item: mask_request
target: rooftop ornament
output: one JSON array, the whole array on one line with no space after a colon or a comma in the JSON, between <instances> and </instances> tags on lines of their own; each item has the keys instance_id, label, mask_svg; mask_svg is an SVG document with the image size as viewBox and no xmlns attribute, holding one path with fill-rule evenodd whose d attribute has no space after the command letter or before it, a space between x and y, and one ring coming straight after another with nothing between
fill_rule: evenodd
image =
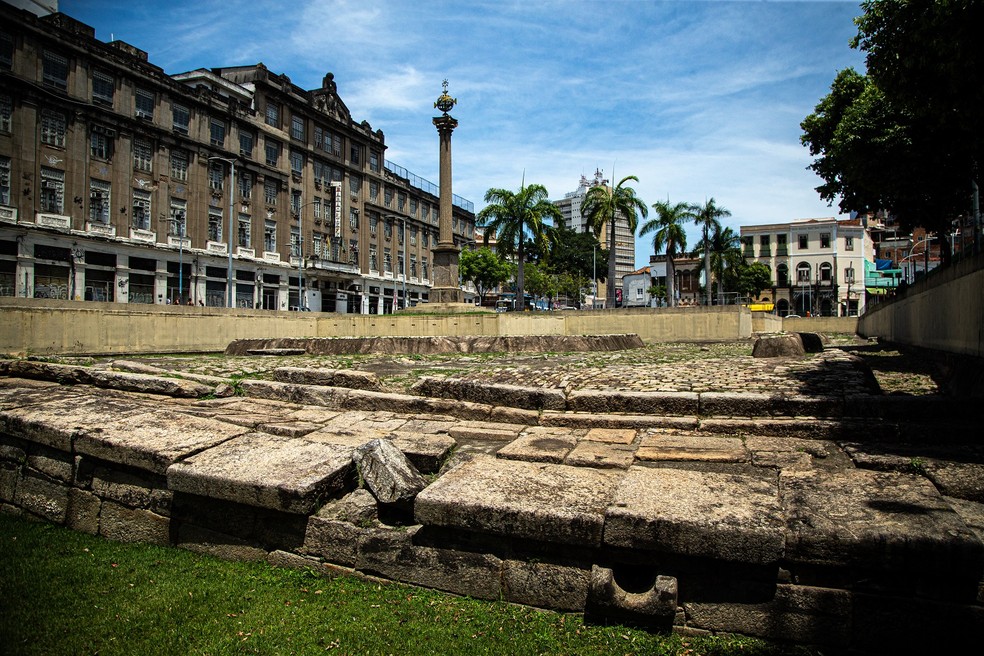
<instances>
[{"instance_id":1,"label":"rooftop ornament","mask_svg":"<svg viewBox=\"0 0 984 656\"><path fill-rule=\"evenodd\" d=\"M448 116L448 112L452 109L457 102L457 99L449 96L448 91L448 83L447 79L443 79L443 92L434 104L434 107L442 111L444 116Z\"/></svg>"}]
</instances>

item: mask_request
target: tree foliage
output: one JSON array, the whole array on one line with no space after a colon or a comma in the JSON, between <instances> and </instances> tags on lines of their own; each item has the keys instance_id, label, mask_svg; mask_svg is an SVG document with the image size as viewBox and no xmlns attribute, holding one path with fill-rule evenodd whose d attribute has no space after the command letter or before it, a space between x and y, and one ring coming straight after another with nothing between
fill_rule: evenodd
<instances>
[{"instance_id":1,"label":"tree foliage","mask_svg":"<svg viewBox=\"0 0 984 656\"><path fill-rule=\"evenodd\" d=\"M667 288L666 292L670 306L675 305L674 282L674 271L673 258L686 250L686 235L683 223L693 220L693 206L682 201L672 205L668 200L655 202L652 207L656 212L656 216L643 224L639 234L642 236L653 233L653 253L657 254L665 249L666 259L666 272Z\"/></svg>"},{"instance_id":2,"label":"tree foliage","mask_svg":"<svg viewBox=\"0 0 984 656\"><path fill-rule=\"evenodd\" d=\"M459 259L459 273L462 281L474 283L479 293L480 301L483 305L487 293L508 281L514 274L514 267L487 247L474 250L462 250Z\"/></svg>"},{"instance_id":3,"label":"tree foliage","mask_svg":"<svg viewBox=\"0 0 984 656\"><path fill-rule=\"evenodd\" d=\"M491 188L486 192L485 201L488 205L480 211L477 217L478 223L485 227L484 243L487 247L490 236L495 235L497 242L497 250L504 255L516 254L518 267L516 276L517 298L524 298L524 271L526 244L527 238L532 239L541 251L546 249L545 242L545 218L561 219L560 210L550 201L546 188L539 184L523 185L515 193L505 189Z\"/></svg>"},{"instance_id":4,"label":"tree foliage","mask_svg":"<svg viewBox=\"0 0 984 656\"><path fill-rule=\"evenodd\" d=\"M561 224L549 229L550 250L545 259L547 263L549 271L555 274L568 274L573 277L591 279L596 270L596 263L600 261L605 269L608 258L609 249L602 248L596 236L591 231L585 232L577 232Z\"/></svg>"},{"instance_id":5,"label":"tree foliage","mask_svg":"<svg viewBox=\"0 0 984 656\"><path fill-rule=\"evenodd\" d=\"M730 291L734 291L743 296L755 298L764 290L772 286L772 275L768 266L761 262L748 262L741 260L735 264L737 265L725 271L725 287Z\"/></svg>"},{"instance_id":6,"label":"tree foliage","mask_svg":"<svg viewBox=\"0 0 984 656\"><path fill-rule=\"evenodd\" d=\"M702 238L691 257L695 257L702 252L704 259L704 273L706 300L707 305L711 304L710 292L711 288L712 251L714 244L713 239L715 234L720 233L721 229L720 219L731 216L731 212L725 208L717 205L713 196L702 205L691 205L690 210L691 217L702 232Z\"/></svg>"},{"instance_id":7,"label":"tree foliage","mask_svg":"<svg viewBox=\"0 0 984 656\"><path fill-rule=\"evenodd\" d=\"M630 175L619 181L615 187L604 185L597 185L588 190L581 208L582 216L597 238L607 223L609 227L609 249L607 291L606 299L610 306L614 306L616 295L616 238L615 223L620 218L626 221L630 232L634 235L637 228L639 216L648 217L648 207L636 194L634 188L625 184L630 181L639 182L638 177Z\"/></svg>"}]
</instances>

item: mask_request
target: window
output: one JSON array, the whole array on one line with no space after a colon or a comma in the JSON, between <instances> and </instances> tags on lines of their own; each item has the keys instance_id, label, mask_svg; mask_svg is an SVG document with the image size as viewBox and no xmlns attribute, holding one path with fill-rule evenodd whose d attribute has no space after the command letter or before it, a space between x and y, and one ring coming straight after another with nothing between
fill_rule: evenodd
<instances>
[{"instance_id":1,"label":"window","mask_svg":"<svg viewBox=\"0 0 984 656\"><path fill-rule=\"evenodd\" d=\"M239 177L239 190L241 198L245 200L251 199L254 183L253 175L248 172L240 172Z\"/></svg>"},{"instance_id":2,"label":"window","mask_svg":"<svg viewBox=\"0 0 984 656\"><path fill-rule=\"evenodd\" d=\"M422 246L425 248L429 247L429 232L426 230L422 230L421 234L422 240Z\"/></svg>"},{"instance_id":3,"label":"window","mask_svg":"<svg viewBox=\"0 0 984 656\"><path fill-rule=\"evenodd\" d=\"M222 242L222 217L221 210L218 208L210 207L208 213L208 240L214 242Z\"/></svg>"},{"instance_id":4,"label":"window","mask_svg":"<svg viewBox=\"0 0 984 656\"><path fill-rule=\"evenodd\" d=\"M354 144L350 146L350 163L353 165L359 165L361 161L361 157L362 147L358 145Z\"/></svg>"},{"instance_id":5,"label":"window","mask_svg":"<svg viewBox=\"0 0 984 656\"><path fill-rule=\"evenodd\" d=\"M41 116L41 139L42 143L53 146L64 147L65 143L66 127L66 120L63 114L56 112L44 110Z\"/></svg>"},{"instance_id":6,"label":"window","mask_svg":"<svg viewBox=\"0 0 984 656\"><path fill-rule=\"evenodd\" d=\"M12 36L5 32L0 32L0 66L8 69L12 68L14 44Z\"/></svg>"},{"instance_id":7,"label":"window","mask_svg":"<svg viewBox=\"0 0 984 656\"><path fill-rule=\"evenodd\" d=\"M379 218L377 213L371 211L370 216L370 235L374 237L377 235L377 229Z\"/></svg>"},{"instance_id":8,"label":"window","mask_svg":"<svg viewBox=\"0 0 984 656\"><path fill-rule=\"evenodd\" d=\"M359 194L361 190L361 177L357 175L350 174L349 178L350 184L350 192L355 195Z\"/></svg>"},{"instance_id":9,"label":"window","mask_svg":"<svg viewBox=\"0 0 984 656\"><path fill-rule=\"evenodd\" d=\"M820 233L820 247L823 249L829 249L831 245L831 233Z\"/></svg>"},{"instance_id":10,"label":"window","mask_svg":"<svg viewBox=\"0 0 984 656\"><path fill-rule=\"evenodd\" d=\"M798 248L803 250L808 248L808 234L798 234Z\"/></svg>"},{"instance_id":11,"label":"window","mask_svg":"<svg viewBox=\"0 0 984 656\"><path fill-rule=\"evenodd\" d=\"M190 110L182 105L176 104L172 104L172 126L174 131L183 134L188 134L190 122Z\"/></svg>"},{"instance_id":12,"label":"window","mask_svg":"<svg viewBox=\"0 0 984 656\"><path fill-rule=\"evenodd\" d=\"M776 234L776 254L779 256L787 255L787 235L783 234Z\"/></svg>"},{"instance_id":13,"label":"window","mask_svg":"<svg viewBox=\"0 0 984 656\"><path fill-rule=\"evenodd\" d=\"M66 57L57 54L49 51L44 51L42 56L43 84L63 90L67 90L68 65L68 61Z\"/></svg>"},{"instance_id":14,"label":"window","mask_svg":"<svg viewBox=\"0 0 984 656\"><path fill-rule=\"evenodd\" d=\"M384 252L384 273L388 273L392 274L392 262L391 249L385 247Z\"/></svg>"},{"instance_id":15,"label":"window","mask_svg":"<svg viewBox=\"0 0 984 656\"><path fill-rule=\"evenodd\" d=\"M274 140L266 139L265 146L266 164L270 166L277 166L279 161L280 148L280 144Z\"/></svg>"},{"instance_id":16,"label":"window","mask_svg":"<svg viewBox=\"0 0 984 656\"><path fill-rule=\"evenodd\" d=\"M349 249L348 258L349 264L357 265L358 253L358 243L356 239L349 239Z\"/></svg>"},{"instance_id":17,"label":"window","mask_svg":"<svg viewBox=\"0 0 984 656\"><path fill-rule=\"evenodd\" d=\"M251 159L254 146L254 137L253 133L247 130L240 129L239 133L240 155Z\"/></svg>"},{"instance_id":18,"label":"window","mask_svg":"<svg viewBox=\"0 0 984 656\"><path fill-rule=\"evenodd\" d=\"M376 246L370 246L370 270L378 273L377 251Z\"/></svg>"},{"instance_id":19,"label":"window","mask_svg":"<svg viewBox=\"0 0 984 656\"><path fill-rule=\"evenodd\" d=\"M249 248L251 243L251 217L248 215L240 214L238 220L238 246L244 248Z\"/></svg>"},{"instance_id":20,"label":"window","mask_svg":"<svg viewBox=\"0 0 984 656\"><path fill-rule=\"evenodd\" d=\"M172 149L170 159L171 179L182 181L187 181L188 177L188 156L187 152L179 149Z\"/></svg>"},{"instance_id":21,"label":"window","mask_svg":"<svg viewBox=\"0 0 984 656\"><path fill-rule=\"evenodd\" d=\"M380 154L376 151L370 151L370 169L375 172L380 172Z\"/></svg>"},{"instance_id":22,"label":"window","mask_svg":"<svg viewBox=\"0 0 984 656\"><path fill-rule=\"evenodd\" d=\"M302 205L302 198L301 191L297 190L293 190L291 193L291 211L295 216L300 214L300 210Z\"/></svg>"},{"instance_id":23,"label":"window","mask_svg":"<svg viewBox=\"0 0 984 656\"><path fill-rule=\"evenodd\" d=\"M422 258L421 263L421 268L422 278L425 280L429 279L429 275L428 260L427 258Z\"/></svg>"},{"instance_id":24,"label":"window","mask_svg":"<svg viewBox=\"0 0 984 656\"><path fill-rule=\"evenodd\" d=\"M111 186L109 182L92 179L90 181L90 193L89 218L91 223L109 224L110 220L110 202Z\"/></svg>"},{"instance_id":25,"label":"window","mask_svg":"<svg viewBox=\"0 0 984 656\"><path fill-rule=\"evenodd\" d=\"M214 161L213 162L209 162L208 175L209 186L212 191L223 191L224 171L220 162Z\"/></svg>"},{"instance_id":26,"label":"window","mask_svg":"<svg viewBox=\"0 0 984 656\"><path fill-rule=\"evenodd\" d=\"M398 228L398 240L400 245L403 245L405 237L405 224L401 222Z\"/></svg>"},{"instance_id":27,"label":"window","mask_svg":"<svg viewBox=\"0 0 984 656\"><path fill-rule=\"evenodd\" d=\"M770 242L770 235L760 235L760 247L761 251L766 252L770 250L771 243Z\"/></svg>"},{"instance_id":28,"label":"window","mask_svg":"<svg viewBox=\"0 0 984 656\"><path fill-rule=\"evenodd\" d=\"M296 140L303 141L305 137L304 122L303 118L298 116L292 116L291 125L291 137Z\"/></svg>"},{"instance_id":29,"label":"window","mask_svg":"<svg viewBox=\"0 0 984 656\"><path fill-rule=\"evenodd\" d=\"M278 188L278 183L274 180L266 180L264 183L264 199L266 204L270 206L276 206L277 202Z\"/></svg>"},{"instance_id":30,"label":"window","mask_svg":"<svg viewBox=\"0 0 984 656\"><path fill-rule=\"evenodd\" d=\"M293 257L301 257L300 230L296 227L292 225L290 232L290 255Z\"/></svg>"},{"instance_id":31,"label":"window","mask_svg":"<svg viewBox=\"0 0 984 656\"><path fill-rule=\"evenodd\" d=\"M315 148L322 149L324 141L323 140L323 131L321 127L315 125L314 132L314 142Z\"/></svg>"},{"instance_id":32,"label":"window","mask_svg":"<svg viewBox=\"0 0 984 656\"><path fill-rule=\"evenodd\" d=\"M213 118L210 122L210 144L216 146L223 147L225 142L225 134L226 130L225 123L218 119Z\"/></svg>"},{"instance_id":33,"label":"window","mask_svg":"<svg viewBox=\"0 0 984 656\"><path fill-rule=\"evenodd\" d=\"M264 250L268 252L276 252L277 226L275 221L266 221L264 225Z\"/></svg>"},{"instance_id":34,"label":"window","mask_svg":"<svg viewBox=\"0 0 984 656\"><path fill-rule=\"evenodd\" d=\"M133 146L133 153L134 169L139 171L152 172L152 149L150 143L142 140L135 140Z\"/></svg>"},{"instance_id":35,"label":"window","mask_svg":"<svg viewBox=\"0 0 984 656\"><path fill-rule=\"evenodd\" d=\"M318 258L322 258L324 250L323 244L324 238L323 234L316 232L312 234L312 247L313 255Z\"/></svg>"},{"instance_id":36,"label":"window","mask_svg":"<svg viewBox=\"0 0 984 656\"><path fill-rule=\"evenodd\" d=\"M312 202L314 219L319 220L321 219L321 198L315 197Z\"/></svg>"},{"instance_id":37,"label":"window","mask_svg":"<svg viewBox=\"0 0 984 656\"><path fill-rule=\"evenodd\" d=\"M850 251L854 250L854 236L845 236L845 250Z\"/></svg>"},{"instance_id":38,"label":"window","mask_svg":"<svg viewBox=\"0 0 984 656\"><path fill-rule=\"evenodd\" d=\"M279 128L280 124L279 119L279 105L276 103L268 100L266 106L266 124Z\"/></svg>"},{"instance_id":39,"label":"window","mask_svg":"<svg viewBox=\"0 0 984 656\"><path fill-rule=\"evenodd\" d=\"M407 197L405 193L400 192L398 195L398 208L400 212L403 212L406 204Z\"/></svg>"},{"instance_id":40,"label":"window","mask_svg":"<svg viewBox=\"0 0 984 656\"><path fill-rule=\"evenodd\" d=\"M328 133L326 136L326 150L336 157L341 157L342 153L342 139L340 135L332 133Z\"/></svg>"},{"instance_id":41,"label":"window","mask_svg":"<svg viewBox=\"0 0 984 656\"><path fill-rule=\"evenodd\" d=\"M11 132L12 128L12 101L10 96L6 95L0 95L0 131L7 132Z\"/></svg>"},{"instance_id":42,"label":"window","mask_svg":"<svg viewBox=\"0 0 984 656\"><path fill-rule=\"evenodd\" d=\"M375 181L370 181L369 188L370 201L375 203L378 202L379 188L379 183Z\"/></svg>"},{"instance_id":43,"label":"window","mask_svg":"<svg viewBox=\"0 0 984 656\"><path fill-rule=\"evenodd\" d=\"M392 222L387 219L384 224L384 236L386 240L391 239L392 235Z\"/></svg>"},{"instance_id":44,"label":"window","mask_svg":"<svg viewBox=\"0 0 984 656\"><path fill-rule=\"evenodd\" d=\"M417 227L411 227L410 232L410 246L417 246Z\"/></svg>"},{"instance_id":45,"label":"window","mask_svg":"<svg viewBox=\"0 0 984 656\"><path fill-rule=\"evenodd\" d=\"M41 196L40 203L42 212L61 214L63 210L64 180L64 171L53 169L46 167L41 167Z\"/></svg>"},{"instance_id":46,"label":"window","mask_svg":"<svg viewBox=\"0 0 984 656\"><path fill-rule=\"evenodd\" d=\"M290 162L292 174L301 175L303 171L304 163L304 158L302 153L291 150L290 153Z\"/></svg>"},{"instance_id":47,"label":"window","mask_svg":"<svg viewBox=\"0 0 984 656\"><path fill-rule=\"evenodd\" d=\"M11 165L11 161L9 157L0 156L0 205L10 205L10 187Z\"/></svg>"},{"instance_id":48,"label":"window","mask_svg":"<svg viewBox=\"0 0 984 656\"><path fill-rule=\"evenodd\" d=\"M170 205L170 217L168 231L168 235L183 238L186 234L186 201L176 198L171 198Z\"/></svg>"},{"instance_id":49,"label":"window","mask_svg":"<svg viewBox=\"0 0 984 656\"><path fill-rule=\"evenodd\" d=\"M777 267L776 271L777 279L777 286L784 286L788 285L789 281L788 272L788 266L784 263L780 263Z\"/></svg>"},{"instance_id":50,"label":"window","mask_svg":"<svg viewBox=\"0 0 984 656\"><path fill-rule=\"evenodd\" d=\"M391 207L393 196L393 190L387 186L384 190L384 203L386 207Z\"/></svg>"},{"instance_id":51,"label":"window","mask_svg":"<svg viewBox=\"0 0 984 656\"><path fill-rule=\"evenodd\" d=\"M106 73L99 71L94 71L92 81L92 94L93 102L112 106L114 100L115 90L115 82L112 76Z\"/></svg>"},{"instance_id":52,"label":"window","mask_svg":"<svg viewBox=\"0 0 984 656\"><path fill-rule=\"evenodd\" d=\"M797 282L802 283L809 282L811 278L811 274L810 265L806 263L800 263L797 267Z\"/></svg>"},{"instance_id":53,"label":"window","mask_svg":"<svg viewBox=\"0 0 984 656\"><path fill-rule=\"evenodd\" d=\"M409 274L411 278L417 278L417 256L414 254L410 254L410 272Z\"/></svg>"},{"instance_id":54,"label":"window","mask_svg":"<svg viewBox=\"0 0 984 656\"><path fill-rule=\"evenodd\" d=\"M138 118L152 119L154 114L155 99L153 92L137 88L135 91L135 113Z\"/></svg>"},{"instance_id":55,"label":"window","mask_svg":"<svg viewBox=\"0 0 984 656\"><path fill-rule=\"evenodd\" d=\"M832 266L828 263L822 263L819 268L819 280L822 282L832 282Z\"/></svg>"},{"instance_id":56,"label":"window","mask_svg":"<svg viewBox=\"0 0 984 656\"><path fill-rule=\"evenodd\" d=\"M397 267L398 265L397 271L400 275L404 276L406 275L405 262L403 253L398 253L397 259L398 261Z\"/></svg>"},{"instance_id":57,"label":"window","mask_svg":"<svg viewBox=\"0 0 984 656\"><path fill-rule=\"evenodd\" d=\"M844 270L844 278L846 283L855 283L855 271L853 267L849 267Z\"/></svg>"},{"instance_id":58,"label":"window","mask_svg":"<svg viewBox=\"0 0 984 656\"><path fill-rule=\"evenodd\" d=\"M412 217L416 217L418 204L416 199L411 197L410 200L410 206L409 215Z\"/></svg>"},{"instance_id":59,"label":"window","mask_svg":"<svg viewBox=\"0 0 984 656\"><path fill-rule=\"evenodd\" d=\"M151 196L150 192L137 189L133 189L132 214L132 222L133 228L141 230L149 230L151 219Z\"/></svg>"},{"instance_id":60,"label":"window","mask_svg":"<svg viewBox=\"0 0 984 656\"><path fill-rule=\"evenodd\" d=\"M354 208L350 208L350 228L353 230L357 230L359 226L358 215L358 210Z\"/></svg>"},{"instance_id":61,"label":"window","mask_svg":"<svg viewBox=\"0 0 984 656\"><path fill-rule=\"evenodd\" d=\"M102 133L93 131L90 135L90 156L95 159L106 160L110 159L111 155L111 139L106 135Z\"/></svg>"}]
</instances>

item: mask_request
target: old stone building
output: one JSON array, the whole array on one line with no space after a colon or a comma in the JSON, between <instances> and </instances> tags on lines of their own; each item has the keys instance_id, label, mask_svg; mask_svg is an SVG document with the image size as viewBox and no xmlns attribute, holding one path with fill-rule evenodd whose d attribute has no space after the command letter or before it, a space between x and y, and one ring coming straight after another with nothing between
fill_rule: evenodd
<instances>
[{"instance_id":1,"label":"old stone building","mask_svg":"<svg viewBox=\"0 0 984 656\"><path fill-rule=\"evenodd\" d=\"M0 295L133 303L169 303L365 313L383 313L428 300L438 228L438 187L385 159L384 133L351 116L329 72L318 89L305 90L260 64L169 75L149 61L145 52L121 41L100 42L93 28L60 13L39 17L0 2ZM455 243L474 243L474 206L455 196L453 218Z\"/></svg>"}]
</instances>

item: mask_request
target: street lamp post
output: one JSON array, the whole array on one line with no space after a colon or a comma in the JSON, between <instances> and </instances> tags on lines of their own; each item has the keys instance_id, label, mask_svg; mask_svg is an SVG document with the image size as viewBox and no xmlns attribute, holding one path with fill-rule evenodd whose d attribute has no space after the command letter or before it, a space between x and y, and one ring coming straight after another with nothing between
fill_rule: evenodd
<instances>
[{"instance_id":1,"label":"street lamp post","mask_svg":"<svg viewBox=\"0 0 984 656\"><path fill-rule=\"evenodd\" d=\"M228 220L227 254L228 258L227 279L227 307L230 308L234 307L234 298L233 259L232 255L234 228L234 213L235 159L215 156L206 158L209 163L214 160L228 163L230 167L229 217Z\"/></svg>"},{"instance_id":2,"label":"street lamp post","mask_svg":"<svg viewBox=\"0 0 984 656\"><path fill-rule=\"evenodd\" d=\"M384 219L400 220L402 225L403 245L403 265L401 269L401 273L403 277L403 302L402 309L409 307L408 303L407 288L407 244L408 238L406 217L391 215L385 215Z\"/></svg>"}]
</instances>

